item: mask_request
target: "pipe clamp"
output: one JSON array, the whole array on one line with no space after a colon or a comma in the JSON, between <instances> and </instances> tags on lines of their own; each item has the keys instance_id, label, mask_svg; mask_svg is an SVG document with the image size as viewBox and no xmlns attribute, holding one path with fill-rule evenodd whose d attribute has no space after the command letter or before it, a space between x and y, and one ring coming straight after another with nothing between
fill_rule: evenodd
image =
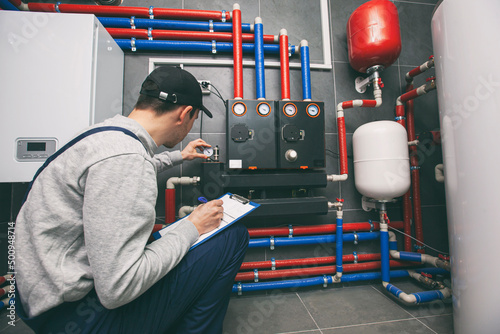
<instances>
[{"instance_id":1,"label":"pipe clamp","mask_svg":"<svg viewBox=\"0 0 500 334\"><path fill-rule=\"evenodd\" d=\"M271 263L272 267L271 268L272 270L276 270L276 261L274 257L271 258Z\"/></svg>"},{"instance_id":2,"label":"pipe clamp","mask_svg":"<svg viewBox=\"0 0 500 334\"><path fill-rule=\"evenodd\" d=\"M288 237L291 238L293 237L293 226L291 225L288 226L289 230L289 234Z\"/></svg>"},{"instance_id":3,"label":"pipe clamp","mask_svg":"<svg viewBox=\"0 0 500 334\"><path fill-rule=\"evenodd\" d=\"M258 269L254 269L254 281L256 284L259 280L258 275Z\"/></svg>"},{"instance_id":4,"label":"pipe clamp","mask_svg":"<svg viewBox=\"0 0 500 334\"><path fill-rule=\"evenodd\" d=\"M136 47L135 43L136 39L135 38L131 38L131 51L135 52L137 50Z\"/></svg>"},{"instance_id":5,"label":"pipe clamp","mask_svg":"<svg viewBox=\"0 0 500 334\"><path fill-rule=\"evenodd\" d=\"M148 28L148 40L153 40L152 32L152 28L150 28L152 27Z\"/></svg>"},{"instance_id":6,"label":"pipe clamp","mask_svg":"<svg viewBox=\"0 0 500 334\"><path fill-rule=\"evenodd\" d=\"M238 295L241 296L242 294L242 283L240 282L238 282L237 287L238 291Z\"/></svg>"},{"instance_id":7,"label":"pipe clamp","mask_svg":"<svg viewBox=\"0 0 500 334\"><path fill-rule=\"evenodd\" d=\"M326 275L324 275L323 278L324 282L323 286L325 289L328 285L328 279Z\"/></svg>"},{"instance_id":8,"label":"pipe clamp","mask_svg":"<svg viewBox=\"0 0 500 334\"><path fill-rule=\"evenodd\" d=\"M151 6L149 8L149 17L150 19L154 19L154 17L153 8L155 7Z\"/></svg>"},{"instance_id":9,"label":"pipe clamp","mask_svg":"<svg viewBox=\"0 0 500 334\"><path fill-rule=\"evenodd\" d=\"M131 30L132 29L136 29L135 22L135 16L131 16L130 21Z\"/></svg>"},{"instance_id":10,"label":"pipe clamp","mask_svg":"<svg viewBox=\"0 0 500 334\"><path fill-rule=\"evenodd\" d=\"M406 117L404 116L397 116L396 118L395 116L395 121L404 120L406 120Z\"/></svg>"},{"instance_id":11,"label":"pipe clamp","mask_svg":"<svg viewBox=\"0 0 500 334\"><path fill-rule=\"evenodd\" d=\"M226 22L226 10L222 10L221 14L222 12L221 22Z\"/></svg>"},{"instance_id":12,"label":"pipe clamp","mask_svg":"<svg viewBox=\"0 0 500 334\"><path fill-rule=\"evenodd\" d=\"M372 221L370 220L368 220L368 224L369 223L371 227L370 226L370 231L368 232L373 232L374 228L374 225Z\"/></svg>"},{"instance_id":13,"label":"pipe clamp","mask_svg":"<svg viewBox=\"0 0 500 334\"><path fill-rule=\"evenodd\" d=\"M354 237L354 245L357 245L358 243L359 236L358 235L356 232L353 233Z\"/></svg>"},{"instance_id":14,"label":"pipe clamp","mask_svg":"<svg viewBox=\"0 0 500 334\"><path fill-rule=\"evenodd\" d=\"M216 54L217 53L216 46L216 41L214 40L212 40L212 54Z\"/></svg>"},{"instance_id":15,"label":"pipe clamp","mask_svg":"<svg viewBox=\"0 0 500 334\"><path fill-rule=\"evenodd\" d=\"M419 170L420 168L420 166L412 166L411 165L410 170Z\"/></svg>"},{"instance_id":16,"label":"pipe clamp","mask_svg":"<svg viewBox=\"0 0 500 334\"><path fill-rule=\"evenodd\" d=\"M55 8L56 12L60 13L59 6L61 3L62 2L58 2L55 4Z\"/></svg>"},{"instance_id":17,"label":"pipe clamp","mask_svg":"<svg viewBox=\"0 0 500 334\"><path fill-rule=\"evenodd\" d=\"M213 33L214 31L214 25L213 20L209 20L209 32Z\"/></svg>"},{"instance_id":18,"label":"pipe clamp","mask_svg":"<svg viewBox=\"0 0 500 334\"><path fill-rule=\"evenodd\" d=\"M358 263L358 257L357 252L353 252L354 258L354 262L355 264Z\"/></svg>"},{"instance_id":19,"label":"pipe clamp","mask_svg":"<svg viewBox=\"0 0 500 334\"><path fill-rule=\"evenodd\" d=\"M271 236L270 239L270 250L274 250L275 248L275 240L273 236Z\"/></svg>"}]
</instances>

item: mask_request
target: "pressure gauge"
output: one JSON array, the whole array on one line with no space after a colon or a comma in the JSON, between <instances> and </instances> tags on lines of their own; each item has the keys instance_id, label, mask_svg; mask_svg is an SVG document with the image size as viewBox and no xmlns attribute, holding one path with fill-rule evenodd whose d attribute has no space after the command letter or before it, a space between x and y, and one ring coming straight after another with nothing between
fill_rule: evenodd
<instances>
[{"instance_id":1,"label":"pressure gauge","mask_svg":"<svg viewBox=\"0 0 500 334\"><path fill-rule=\"evenodd\" d=\"M270 113L271 109L269 104L265 102L263 102L259 104L257 108L257 111L260 116L268 116Z\"/></svg>"},{"instance_id":2,"label":"pressure gauge","mask_svg":"<svg viewBox=\"0 0 500 334\"><path fill-rule=\"evenodd\" d=\"M233 104L232 109L234 114L238 116L241 116L245 114L246 110L246 106L245 104L241 102L236 102L238 103Z\"/></svg>"},{"instance_id":3,"label":"pressure gauge","mask_svg":"<svg viewBox=\"0 0 500 334\"><path fill-rule=\"evenodd\" d=\"M214 151L212 147L205 147L203 150L203 154L204 154L209 157L211 157L213 155Z\"/></svg>"},{"instance_id":4,"label":"pressure gauge","mask_svg":"<svg viewBox=\"0 0 500 334\"><path fill-rule=\"evenodd\" d=\"M287 103L286 105L285 103L284 110L283 108L285 115L287 115L288 117L292 117L297 113L297 109L296 106L292 103Z\"/></svg>"},{"instance_id":5,"label":"pressure gauge","mask_svg":"<svg viewBox=\"0 0 500 334\"><path fill-rule=\"evenodd\" d=\"M319 115L320 111L318 105L314 104L309 104L306 109L307 114L311 117L317 117Z\"/></svg>"}]
</instances>

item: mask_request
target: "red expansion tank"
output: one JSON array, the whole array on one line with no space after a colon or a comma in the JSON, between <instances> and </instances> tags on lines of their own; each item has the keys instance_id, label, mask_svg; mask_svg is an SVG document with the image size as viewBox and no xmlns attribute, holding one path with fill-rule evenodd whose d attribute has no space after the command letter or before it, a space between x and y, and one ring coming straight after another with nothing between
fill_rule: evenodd
<instances>
[{"instance_id":1,"label":"red expansion tank","mask_svg":"<svg viewBox=\"0 0 500 334\"><path fill-rule=\"evenodd\" d=\"M349 57L349 62L354 69L360 72L366 73L367 69L376 65L380 65L386 68L396 61L401 51L401 40L399 20L397 9L395 5L390 1L386 0L371 0L362 5L355 10L350 17L347 24L347 41Z\"/></svg>"}]
</instances>

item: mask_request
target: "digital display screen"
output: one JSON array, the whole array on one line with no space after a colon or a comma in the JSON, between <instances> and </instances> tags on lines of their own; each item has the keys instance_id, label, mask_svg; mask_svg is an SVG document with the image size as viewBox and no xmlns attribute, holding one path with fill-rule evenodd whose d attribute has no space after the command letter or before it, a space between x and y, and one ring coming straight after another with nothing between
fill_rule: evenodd
<instances>
[{"instance_id":1,"label":"digital display screen","mask_svg":"<svg viewBox=\"0 0 500 334\"><path fill-rule=\"evenodd\" d=\"M45 151L46 149L46 143L44 142L28 142L27 145L27 150L28 152L39 151Z\"/></svg>"}]
</instances>

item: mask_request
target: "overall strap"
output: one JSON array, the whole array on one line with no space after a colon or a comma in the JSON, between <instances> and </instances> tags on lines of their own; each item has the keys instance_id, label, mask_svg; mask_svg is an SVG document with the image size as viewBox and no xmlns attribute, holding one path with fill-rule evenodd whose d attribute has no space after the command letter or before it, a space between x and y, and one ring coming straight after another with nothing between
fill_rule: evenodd
<instances>
[{"instance_id":1,"label":"overall strap","mask_svg":"<svg viewBox=\"0 0 500 334\"><path fill-rule=\"evenodd\" d=\"M38 170L35 175L33 179L30 183L23 199L22 204L25 202L31 189L34 182L41 172L54 160L68 149L84 138L93 134L106 131L119 131L139 141L141 140L131 131L127 129L121 127L113 126L104 126L102 127L93 128L79 135L70 141L65 145L49 157L44 163Z\"/></svg>"}]
</instances>

